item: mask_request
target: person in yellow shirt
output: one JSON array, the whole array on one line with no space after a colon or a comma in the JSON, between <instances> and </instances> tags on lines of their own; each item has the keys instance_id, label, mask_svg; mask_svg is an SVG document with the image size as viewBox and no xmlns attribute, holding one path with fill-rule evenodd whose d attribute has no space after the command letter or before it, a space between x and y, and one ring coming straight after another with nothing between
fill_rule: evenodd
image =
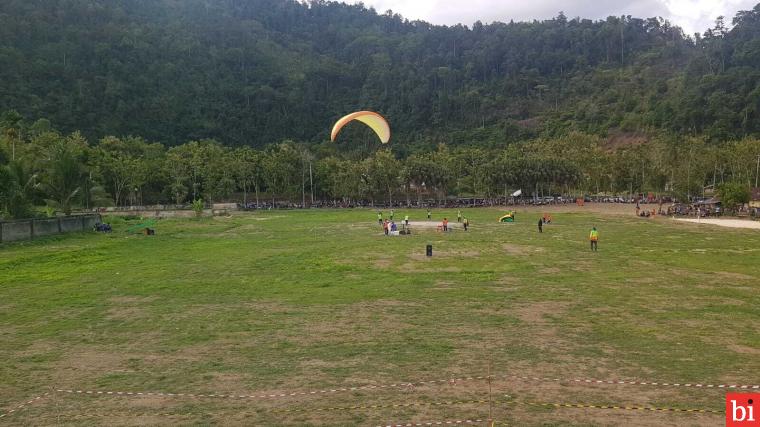
<instances>
[{"instance_id":1,"label":"person in yellow shirt","mask_svg":"<svg viewBox=\"0 0 760 427\"><path fill-rule=\"evenodd\" d=\"M591 244L591 250L595 252L597 251L599 236L598 230L597 230L595 226L593 226L591 231L589 237Z\"/></svg>"}]
</instances>

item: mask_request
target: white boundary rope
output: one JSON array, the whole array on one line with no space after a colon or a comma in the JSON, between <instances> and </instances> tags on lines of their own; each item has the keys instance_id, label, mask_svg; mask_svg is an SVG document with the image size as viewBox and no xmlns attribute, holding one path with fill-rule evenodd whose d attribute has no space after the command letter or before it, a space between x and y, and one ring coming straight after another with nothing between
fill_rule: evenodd
<instances>
[{"instance_id":1,"label":"white boundary rope","mask_svg":"<svg viewBox=\"0 0 760 427\"><path fill-rule=\"evenodd\" d=\"M488 376L471 376L465 377L413 382L399 382L390 384L347 387L318 390L275 393L229 394L205 393L179 393L157 392L111 391L60 389L54 390L60 393L94 395L141 396L181 397L202 398L220 398L243 399L271 399L300 396L332 394L352 391L375 390L445 384L455 385L459 383L483 380L487 380ZM686 383L679 383L643 381L584 379L569 379L504 375L494 375L490 379L513 379L525 381L568 383L587 385L636 385L672 388L734 389L739 390L760 389L760 385L720 384Z\"/></svg>"},{"instance_id":2,"label":"white boundary rope","mask_svg":"<svg viewBox=\"0 0 760 427\"><path fill-rule=\"evenodd\" d=\"M690 388L736 390L760 390L760 385L694 383L624 380L608 380L573 378L569 379L507 375L493 375L489 376L469 376L435 380L408 382L399 382L388 384L333 388L329 389L272 393L230 394L206 393L135 392L131 391L55 389L56 393L105 396L127 396L131 397L150 396L155 396L175 398L202 398L263 400L298 396L323 395L355 391L378 390L400 388L410 388L419 386L448 384L454 386L460 383L492 379L500 380L509 379L525 381L564 383L583 385L635 385L668 388ZM52 392L47 392L12 409L0 414L0 418L6 417L48 396Z\"/></svg>"},{"instance_id":3,"label":"white boundary rope","mask_svg":"<svg viewBox=\"0 0 760 427\"><path fill-rule=\"evenodd\" d=\"M380 425L376 427L414 427L431 426L454 425L475 424L486 423L488 420L478 419L467 419L463 420L455 420L445 421L425 422L411 423L394 424Z\"/></svg>"},{"instance_id":4,"label":"white boundary rope","mask_svg":"<svg viewBox=\"0 0 760 427\"><path fill-rule=\"evenodd\" d=\"M3 418L21 410L26 407L40 400L49 395L49 392L47 392L28 401L15 407L7 412L0 414L0 418Z\"/></svg>"}]
</instances>

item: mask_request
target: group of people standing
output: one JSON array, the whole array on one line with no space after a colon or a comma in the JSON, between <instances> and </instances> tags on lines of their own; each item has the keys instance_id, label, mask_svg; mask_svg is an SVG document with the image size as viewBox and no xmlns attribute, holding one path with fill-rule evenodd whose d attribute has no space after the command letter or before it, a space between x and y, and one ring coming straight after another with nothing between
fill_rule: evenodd
<instances>
[{"instance_id":1,"label":"group of people standing","mask_svg":"<svg viewBox=\"0 0 760 427\"><path fill-rule=\"evenodd\" d=\"M390 210L388 218L384 220L382 211L377 211L377 218L378 222L383 228L385 236L398 231L398 227L394 220L395 214L395 210ZM589 234L590 247L593 252L598 252L599 231L594 225ZM544 214L538 221L538 232L543 234L543 228L545 224L549 224L553 221L551 215ZM469 220L463 216L461 210L457 211L457 222L462 224L465 231L468 231L469 225ZM447 217L444 217L439 229L445 232L449 231L449 221ZM403 222L403 227L408 233L409 225L409 215L405 214ZM432 220L432 213L429 208L427 211L427 219Z\"/></svg>"},{"instance_id":2,"label":"group of people standing","mask_svg":"<svg viewBox=\"0 0 760 427\"><path fill-rule=\"evenodd\" d=\"M395 211L391 208L387 219L384 219L382 211L377 211L377 216L378 224L383 227L385 235L388 235L392 232L397 231L398 227L394 221ZM461 210L458 210L457 215L457 222L463 224L464 231L468 231L470 223L468 218L463 217ZM449 231L449 221L447 217L444 217L441 226L443 231ZM409 225L409 215L407 214L404 218L404 230L408 229ZM432 213L429 208L427 211L427 219L432 220Z\"/></svg>"}]
</instances>

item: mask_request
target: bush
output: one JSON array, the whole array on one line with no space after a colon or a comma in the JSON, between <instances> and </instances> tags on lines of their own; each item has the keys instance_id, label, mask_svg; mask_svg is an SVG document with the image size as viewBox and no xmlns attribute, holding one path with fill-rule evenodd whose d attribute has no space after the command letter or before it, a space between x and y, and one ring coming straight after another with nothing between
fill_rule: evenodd
<instances>
[{"instance_id":1,"label":"bush","mask_svg":"<svg viewBox=\"0 0 760 427\"><path fill-rule=\"evenodd\" d=\"M192 202L192 209L195 213L198 218L202 216L204 208L204 203L202 199L197 199Z\"/></svg>"}]
</instances>

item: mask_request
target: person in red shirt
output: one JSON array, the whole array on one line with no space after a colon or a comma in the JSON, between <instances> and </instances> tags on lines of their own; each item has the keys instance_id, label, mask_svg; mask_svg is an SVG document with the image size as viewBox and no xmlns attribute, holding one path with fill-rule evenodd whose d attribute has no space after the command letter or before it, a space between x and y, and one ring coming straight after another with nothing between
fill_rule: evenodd
<instances>
[{"instance_id":1,"label":"person in red shirt","mask_svg":"<svg viewBox=\"0 0 760 427\"><path fill-rule=\"evenodd\" d=\"M448 231L448 220L449 219L445 218L443 220L443 230L444 232Z\"/></svg>"}]
</instances>

